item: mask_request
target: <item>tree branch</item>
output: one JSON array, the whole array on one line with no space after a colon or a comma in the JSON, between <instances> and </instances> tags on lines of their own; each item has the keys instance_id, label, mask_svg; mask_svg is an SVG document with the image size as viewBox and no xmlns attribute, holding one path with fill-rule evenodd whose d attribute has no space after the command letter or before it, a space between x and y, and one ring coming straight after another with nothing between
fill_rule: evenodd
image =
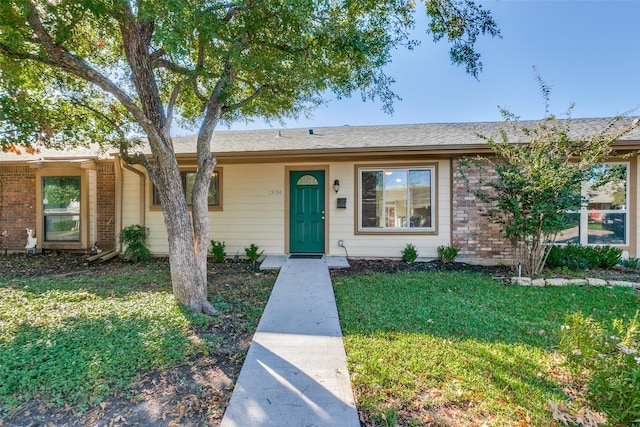
<instances>
[{"instance_id":1,"label":"tree branch","mask_svg":"<svg viewBox=\"0 0 640 427\"><path fill-rule=\"evenodd\" d=\"M43 64L51 66L57 66L56 63L46 58L43 58L37 55L32 54L13 51L7 46L0 43L0 52L10 57L15 59L26 60L43 63Z\"/></svg>"},{"instance_id":2,"label":"tree branch","mask_svg":"<svg viewBox=\"0 0 640 427\"><path fill-rule=\"evenodd\" d=\"M267 89L270 87L265 85L266 86L260 86L253 94L241 101L235 104L227 106L226 105L222 107L221 111L223 114L228 112L242 107L248 104L259 96L263 90Z\"/></svg>"},{"instance_id":3,"label":"tree branch","mask_svg":"<svg viewBox=\"0 0 640 427\"><path fill-rule=\"evenodd\" d=\"M35 4L29 1L29 9L27 15L27 19L35 34L38 41L50 58L51 59L44 59L28 54L21 54L31 56L24 59L29 59L59 68L98 86L118 99L123 105L136 119L141 125L148 124L149 120L147 118L131 98L118 87L113 82L96 70L83 59L66 51L54 42L42 23Z\"/></svg>"},{"instance_id":4,"label":"tree branch","mask_svg":"<svg viewBox=\"0 0 640 427\"><path fill-rule=\"evenodd\" d=\"M161 48L153 52L149 55L150 60L152 63L156 60L162 58L166 53L163 48Z\"/></svg>"},{"instance_id":5,"label":"tree branch","mask_svg":"<svg viewBox=\"0 0 640 427\"><path fill-rule=\"evenodd\" d=\"M143 153L136 153L132 155L128 152L128 148L131 142L120 128L117 122L102 112L79 99L75 98L71 98L71 101L77 105L88 110L103 120L111 125L115 132L119 135L118 142L118 148L120 156L127 164L142 164L147 170L153 183L155 183L156 174L154 168Z\"/></svg>"},{"instance_id":6,"label":"tree branch","mask_svg":"<svg viewBox=\"0 0 640 427\"><path fill-rule=\"evenodd\" d=\"M170 129L173 118L175 105L177 101L180 91L185 81L181 81L174 86L170 99L167 105L166 120L165 126L167 131Z\"/></svg>"},{"instance_id":7,"label":"tree branch","mask_svg":"<svg viewBox=\"0 0 640 427\"><path fill-rule=\"evenodd\" d=\"M128 153L128 146L130 142L126 140L121 140L119 144L119 154L122 159L128 164L139 164L143 165L148 172L152 183L156 184L157 180L157 175L153 166L149 161L146 155L142 153L136 153L132 155Z\"/></svg>"},{"instance_id":8,"label":"tree branch","mask_svg":"<svg viewBox=\"0 0 640 427\"><path fill-rule=\"evenodd\" d=\"M243 11L245 11L249 9L253 6L253 0L248 0L245 5L241 6L242 7L234 6L230 6L228 11L227 12L227 13L223 19L223 21L228 22L229 22L238 14Z\"/></svg>"},{"instance_id":9,"label":"tree branch","mask_svg":"<svg viewBox=\"0 0 640 427\"><path fill-rule=\"evenodd\" d=\"M161 57L154 56L157 52L157 51L150 55L152 69L153 67L154 69L159 68L163 68L182 75L187 76L191 75L192 71L185 67L182 67L171 61L165 58Z\"/></svg>"}]
</instances>

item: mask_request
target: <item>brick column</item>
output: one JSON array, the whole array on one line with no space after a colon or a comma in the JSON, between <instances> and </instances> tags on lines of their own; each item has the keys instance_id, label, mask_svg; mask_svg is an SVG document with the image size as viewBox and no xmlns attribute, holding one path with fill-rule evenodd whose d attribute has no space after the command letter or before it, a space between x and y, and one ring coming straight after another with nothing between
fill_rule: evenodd
<instances>
[{"instance_id":1,"label":"brick column","mask_svg":"<svg viewBox=\"0 0 640 427\"><path fill-rule=\"evenodd\" d=\"M115 202L115 166L113 162L99 163L97 167L97 246L104 250L109 250L115 247L116 243L115 228L116 221Z\"/></svg>"},{"instance_id":2,"label":"brick column","mask_svg":"<svg viewBox=\"0 0 640 427\"><path fill-rule=\"evenodd\" d=\"M36 205L35 172L27 166L0 166L0 234L6 233L6 237L0 239L1 250L17 251L24 250L27 240L26 228L36 229Z\"/></svg>"},{"instance_id":3,"label":"brick column","mask_svg":"<svg viewBox=\"0 0 640 427\"><path fill-rule=\"evenodd\" d=\"M487 205L475 196L474 192L481 188L486 191L489 187L481 187L481 181L486 181L495 175L495 171L488 162L482 162L482 167L475 165L464 169L467 179L463 178L462 171L459 162L462 158L454 158L452 162L452 207L453 211L452 220L452 245L461 248L458 259L464 262L483 264L503 264L510 265L512 261L512 251L509 243L503 236L498 225L489 220L487 212Z\"/></svg>"}]
</instances>

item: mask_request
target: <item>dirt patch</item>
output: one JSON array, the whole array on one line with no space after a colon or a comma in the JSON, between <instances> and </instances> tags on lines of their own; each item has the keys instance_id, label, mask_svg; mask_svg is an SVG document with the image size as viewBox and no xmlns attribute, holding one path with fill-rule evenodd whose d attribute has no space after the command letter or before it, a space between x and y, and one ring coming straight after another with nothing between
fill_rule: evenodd
<instances>
[{"instance_id":1,"label":"dirt patch","mask_svg":"<svg viewBox=\"0 0 640 427\"><path fill-rule=\"evenodd\" d=\"M516 275L508 266L490 266L474 265L460 262L444 263L436 260L427 262L420 262L408 263L400 260L380 259L349 259L350 268L331 270L331 276L350 276L368 274L393 274L407 272L422 272L437 271L458 272L477 273L484 274L497 280L508 279ZM640 282L640 271L618 267L608 270L596 269L574 272L557 270L543 272L540 277L549 278L599 278L607 280L617 280L635 282Z\"/></svg>"},{"instance_id":2,"label":"dirt patch","mask_svg":"<svg viewBox=\"0 0 640 427\"><path fill-rule=\"evenodd\" d=\"M420 272L439 271L480 273L495 277L511 277L511 273L509 269L503 266L487 266L473 265L459 262L445 263L438 261L408 263L400 260L382 259L349 259L350 268L346 269L337 269L331 271L332 276L353 276L367 274L394 274L406 272Z\"/></svg>"}]
</instances>

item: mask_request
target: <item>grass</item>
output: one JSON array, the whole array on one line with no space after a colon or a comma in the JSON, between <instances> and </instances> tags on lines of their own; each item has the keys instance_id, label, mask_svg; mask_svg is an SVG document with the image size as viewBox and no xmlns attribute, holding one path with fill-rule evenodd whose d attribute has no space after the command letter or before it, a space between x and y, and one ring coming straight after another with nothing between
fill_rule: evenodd
<instances>
[{"instance_id":1,"label":"grass","mask_svg":"<svg viewBox=\"0 0 640 427\"><path fill-rule=\"evenodd\" d=\"M640 303L640 296L631 289L592 287L551 287L547 288L504 286L484 276L459 273L412 273L408 274L337 278L334 284L352 379L360 412L373 425L490 425L494 426L531 425L549 425L555 422L545 405L549 399L556 401L570 399L564 389L571 386L554 350L559 341L558 334L566 313L580 311L608 324L610 319L633 316Z\"/></svg>"},{"instance_id":2,"label":"grass","mask_svg":"<svg viewBox=\"0 0 640 427\"><path fill-rule=\"evenodd\" d=\"M185 362L189 357L211 353L224 338L208 332L219 319L194 314L177 305L172 294L168 268L152 265L137 271L103 275L60 277L41 276L37 278L0 280L0 415L36 398L52 406L74 405L81 410L118 390L123 390L135 380L143 370L167 368ZM220 299L219 309L254 321L260 314L268 296L272 283L254 287L256 295L225 307ZM224 298L234 299L231 289L226 291Z\"/></svg>"}]
</instances>

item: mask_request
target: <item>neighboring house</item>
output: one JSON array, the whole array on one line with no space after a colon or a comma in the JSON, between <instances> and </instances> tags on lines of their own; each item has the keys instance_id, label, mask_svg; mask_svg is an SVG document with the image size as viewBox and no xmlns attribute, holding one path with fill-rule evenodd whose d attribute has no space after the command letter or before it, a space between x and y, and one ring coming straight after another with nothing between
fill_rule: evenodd
<instances>
[{"instance_id":1,"label":"neighboring house","mask_svg":"<svg viewBox=\"0 0 640 427\"><path fill-rule=\"evenodd\" d=\"M478 263L509 263L510 251L497 226L488 222L485 211L462 179L458 162L462 157L491 154L485 142L476 135L494 135L505 123L461 123L244 131L216 131L211 148L218 162L210 190L211 240L225 241L227 254L233 256L254 242L267 254L318 253L356 257L399 257L407 243L415 244L421 257L436 257L438 245L453 245L461 248L459 260ZM6 231L5 248L21 251L26 243L26 228L35 228L39 248L89 251L92 243L105 250L118 247L116 237L122 227L138 223L150 228L150 249L159 256L168 252L167 235L159 203L145 169L123 165L118 156L84 150L64 152L44 150L37 155L0 153L0 234ZM585 193L592 201L584 211L575 212L561 239L586 244L609 244L619 246L631 257L637 257L639 236L638 156L613 161L622 171L622 182L594 191L585 185ZM188 199L196 164L194 136L173 139ZM610 121L606 119L572 119L572 131L582 134L594 134ZM640 148L640 129L636 129L615 144L621 154ZM468 178L472 187L478 183L479 174L492 172L476 170Z\"/></svg>"}]
</instances>

